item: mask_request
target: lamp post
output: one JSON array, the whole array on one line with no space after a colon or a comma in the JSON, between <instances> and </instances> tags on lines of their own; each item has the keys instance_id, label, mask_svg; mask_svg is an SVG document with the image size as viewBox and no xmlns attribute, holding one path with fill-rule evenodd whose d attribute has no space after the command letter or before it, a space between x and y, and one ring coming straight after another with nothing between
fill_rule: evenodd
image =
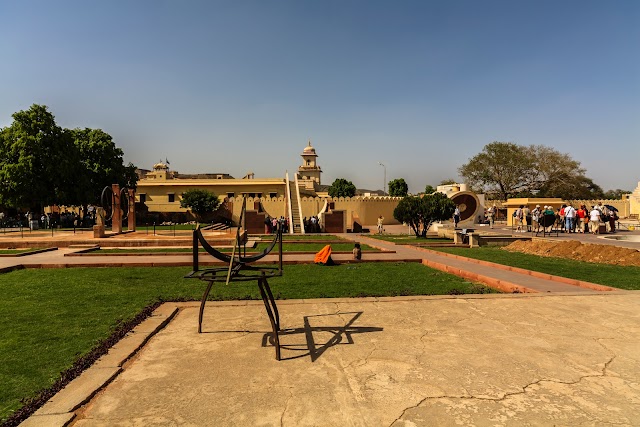
<instances>
[{"instance_id":1,"label":"lamp post","mask_svg":"<svg viewBox=\"0 0 640 427\"><path fill-rule=\"evenodd\" d=\"M384 168L384 173L383 190L383 195L386 195L386 167L383 163L379 162L380 163L378 164Z\"/></svg>"}]
</instances>

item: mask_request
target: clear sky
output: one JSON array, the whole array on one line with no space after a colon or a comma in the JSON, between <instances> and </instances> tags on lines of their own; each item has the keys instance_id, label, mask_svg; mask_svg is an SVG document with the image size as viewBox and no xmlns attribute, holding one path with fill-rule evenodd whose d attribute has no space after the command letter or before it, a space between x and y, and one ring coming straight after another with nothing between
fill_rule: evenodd
<instances>
[{"instance_id":1,"label":"clear sky","mask_svg":"<svg viewBox=\"0 0 640 427\"><path fill-rule=\"evenodd\" d=\"M388 180L404 177L413 193L457 175L457 168L493 141L511 141L522 145L543 144L572 155L604 189L634 189L640 179L640 0L433 1L313 0L141 1L60 1L0 0L0 126L10 125L12 113L36 103L48 105L60 126L101 128L110 134L125 152L125 160L148 169L158 160L168 158L172 169L185 173L226 172L238 178L253 170L257 177L282 177L302 164L300 155L309 138L316 149L325 185L337 178L350 179L358 188L382 189L385 163Z\"/></svg>"}]
</instances>

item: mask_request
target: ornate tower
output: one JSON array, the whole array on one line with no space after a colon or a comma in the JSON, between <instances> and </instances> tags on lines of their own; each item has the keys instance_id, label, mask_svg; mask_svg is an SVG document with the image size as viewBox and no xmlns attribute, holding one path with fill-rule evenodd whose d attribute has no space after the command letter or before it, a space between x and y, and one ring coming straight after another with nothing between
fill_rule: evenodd
<instances>
[{"instance_id":1,"label":"ornate tower","mask_svg":"<svg viewBox=\"0 0 640 427\"><path fill-rule=\"evenodd\" d=\"M310 181L321 185L321 175L322 171L320 167L316 164L317 155L315 149L311 145L310 139L308 142L308 146L304 148L303 152L301 155L303 163L298 169L298 174L303 181Z\"/></svg>"}]
</instances>

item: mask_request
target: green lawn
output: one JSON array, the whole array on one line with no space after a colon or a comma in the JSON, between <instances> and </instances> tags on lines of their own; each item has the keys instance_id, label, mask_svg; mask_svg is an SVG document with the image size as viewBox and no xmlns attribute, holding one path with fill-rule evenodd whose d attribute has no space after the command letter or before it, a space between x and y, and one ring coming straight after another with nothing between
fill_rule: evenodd
<instances>
[{"instance_id":1,"label":"green lawn","mask_svg":"<svg viewBox=\"0 0 640 427\"><path fill-rule=\"evenodd\" d=\"M5 254L9 255L14 254L18 254L32 251L34 249L27 248L23 248L25 249L0 249L0 254Z\"/></svg>"},{"instance_id":2,"label":"green lawn","mask_svg":"<svg viewBox=\"0 0 640 427\"><path fill-rule=\"evenodd\" d=\"M618 266L606 264L592 263L574 260L551 257L545 257L515 252L511 252L495 247L483 247L479 248L432 248L436 250L463 256L526 269L569 278L581 280L628 290L640 290L640 267L630 266Z\"/></svg>"},{"instance_id":3,"label":"green lawn","mask_svg":"<svg viewBox=\"0 0 640 427\"><path fill-rule=\"evenodd\" d=\"M326 234L289 234L283 234L283 241L315 241L319 240L322 241L341 241L343 242L347 240L340 237L334 235ZM261 236L262 240L270 241L273 239L273 235L265 235Z\"/></svg>"},{"instance_id":4,"label":"green lawn","mask_svg":"<svg viewBox=\"0 0 640 427\"><path fill-rule=\"evenodd\" d=\"M192 252L192 248L103 248L96 251L91 251L91 253L173 253ZM283 245L283 252L311 252L315 253L321 250L327 243L308 243L304 242L298 243L285 243ZM335 243L330 243L333 251L352 251L354 246L353 243L343 243L337 242ZM255 248L246 247L247 252L261 252L269 246L269 244L262 242L257 244ZM361 245L361 250L376 251L380 251L367 245ZM226 247L224 248L217 248L222 252L231 252L232 248ZM277 246L274 251L273 253L277 253ZM204 252L201 248L200 253Z\"/></svg>"},{"instance_id":5,"label":"green lawn","mask_svg":"<svg viewBox=\"0 0 640 427\"><path fill-rule=\"evenodd\" d=\"M60 374L109 335L119 323L131 319L145 307L158 300L198 300L205 286L200 280L182 278L190 269L184 268L159 267L155 268L104 268L34 269L20 270L0 275L0 422L21 406L20 399L35 396L39 390L49 387L58 379ZM305 298L451 294L493 292L487 288L467 282L462 279L424 266L418 263L357 263L328 267L311 264L286 266L284 276L269 280L275 296L280 299ZM243 282L227 286L223 285L215 286L210 298L214 300L260 299L256 284Z\"/></svg>"},{"instance_id":6,"label":"green lawn","mask_svg":"<svg viewBox=\"0 0 640 427\"><path fill-rule=\"evenodd\" d=\"M433 243L437 243L444 242L451 243L454 241L451 239L441 238L437 237L419 238L414 235L391 235L386 234L380 235L373 234L367 237L369 237L390 242L400 244L413 244L420 243L424 244Z\"/></svg>"}]
</instances>

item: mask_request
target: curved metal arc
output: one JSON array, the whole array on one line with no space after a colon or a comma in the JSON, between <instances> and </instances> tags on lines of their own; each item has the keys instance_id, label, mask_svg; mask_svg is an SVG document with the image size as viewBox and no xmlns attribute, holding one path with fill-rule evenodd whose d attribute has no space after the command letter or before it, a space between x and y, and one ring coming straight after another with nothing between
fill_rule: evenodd
<instances>
[{"instance_id":1,"label":"curved metal arc","mask_svg":"<svg viewBox=\"0 0 640 427\"><path fill-rule=\"evenodd\" d=\"M228 264L232 260L231 256L216 249L208 243L202 234L201 229L198 227L195 231L197 238L203 248L207 252L215 258ZM270 244L262 253L248 257L238 256L235 261L238 263L245 264L257 261L269 254L274 248L277 243L279 238L281 239L282 230L278 226L278 231Z\"/></svg>"},{"instance_id":2,"label":"curved metal arc","mask_svg":"<svg viewBox=\"0 0 640 427\"><path fill-rule=\"evenodd\" d=\"M111 220L113 215L113 202L112 204L113 196L113 192L110 186L105 186L101 194L101 206L105 212L105 221Z\"/></svg>"}]
</instances>

